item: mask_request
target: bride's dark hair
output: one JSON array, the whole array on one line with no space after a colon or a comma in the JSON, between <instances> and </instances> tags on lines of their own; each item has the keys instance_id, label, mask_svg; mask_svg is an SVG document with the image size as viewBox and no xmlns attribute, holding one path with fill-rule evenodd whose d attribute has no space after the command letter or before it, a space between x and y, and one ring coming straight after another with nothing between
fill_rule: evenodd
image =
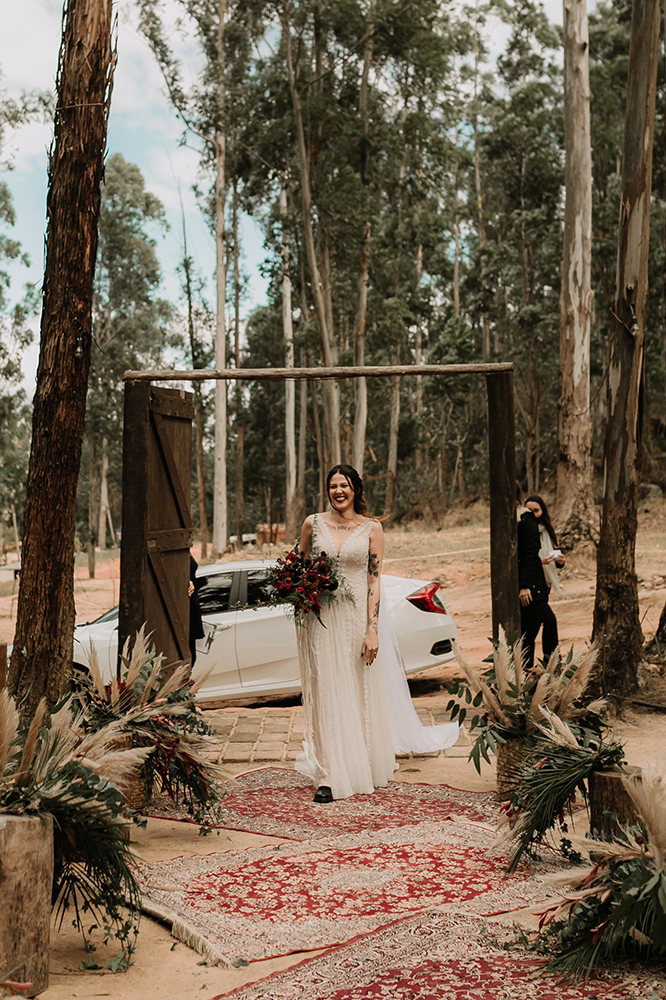
<instances>
[{"instance_id":1,"label":"bride's dark hair","mask_svg":"<svg viewBox=\"0 0 666 1000\"><path fill-rule=\"evenodd\" d=\"M333 476L338 473L344 476L351 485L354 492L354 512L370 518L370 516L364 496L362 480L357 471L352 466L344 464L335 465L328 473L326 480L326 488L327 496L330 500L330 483Z\"/></svg>"}]
</instances>

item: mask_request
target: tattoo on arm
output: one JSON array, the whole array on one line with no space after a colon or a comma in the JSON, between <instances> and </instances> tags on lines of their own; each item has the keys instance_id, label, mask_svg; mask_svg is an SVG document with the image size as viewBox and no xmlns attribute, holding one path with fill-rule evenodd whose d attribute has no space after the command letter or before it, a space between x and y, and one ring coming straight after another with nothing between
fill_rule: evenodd
<instances>
[{"instance_id":1,"label":"tattoo on arm","mask_svg":"<svg viewBox=\"0 0 666 1000\"><path fill-rule=\"evenodd\" d=\"M376 554L371 552L368 558L368 575L376 577L380 576L379 575L379 559Z\"/></svg>"},{"instance_id":2,"label":"tattoo on arm","mask_svg":"<svg viewBox=\"0 0 666 1000\"><path fill-rule=\"evenodd\" d=\"M378 627L379 611L380 606L380 602L379 597L371 616L370 623L376 627Z\"/></svg>"}]
</instances>

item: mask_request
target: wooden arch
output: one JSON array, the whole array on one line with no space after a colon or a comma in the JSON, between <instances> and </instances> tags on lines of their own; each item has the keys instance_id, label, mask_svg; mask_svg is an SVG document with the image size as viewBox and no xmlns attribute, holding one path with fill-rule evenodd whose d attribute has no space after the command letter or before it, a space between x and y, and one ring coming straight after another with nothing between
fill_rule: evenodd
<instances>
[{"instance_id":1,"label":"wooden arch","mask_svg":"<svg viewBox=\"0 0 666 1000\"><path fill-rule=\"evenodd\" d=\"M249 369L125 371L125 397L119 646L147 620L158 648L164 651L169 662L184 660L185 616L187 609L187 552L192 539L190 509L191 435L187 444L187 423L191 418L191 394L176 390L155 390L148 383L220 380L271 380L275 381L424 376L485 375L488 401L489 485L490 500L492 627L495 638L501 623L509 635L520 631L517 556L515 433L513 363L478 364ZM173 524L165 522L163 513L170 508Z\"/></svg>"}]
</instances>

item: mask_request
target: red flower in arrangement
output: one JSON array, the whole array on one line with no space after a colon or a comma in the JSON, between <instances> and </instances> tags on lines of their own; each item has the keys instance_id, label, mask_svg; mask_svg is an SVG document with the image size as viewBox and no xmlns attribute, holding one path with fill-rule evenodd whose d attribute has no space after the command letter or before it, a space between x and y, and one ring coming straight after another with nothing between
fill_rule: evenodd
<instances>
[{"instance_id":1,"label":"red flower in arrangement","mask_svg":"<svg viewBox=\"0 0 666 1000\"><path fill-rule=\"evenodd\" d=\"M322 552L312 557L307 556L294 548L278 561L271 575L270 581L275 591L274 599L280 603L285 603L291 606L297 623L302 625L308 614L313 613L321 623L322 598L325 602L339 586L334 566L328 559L326 552Z\"/></svg>"}]
</instances>

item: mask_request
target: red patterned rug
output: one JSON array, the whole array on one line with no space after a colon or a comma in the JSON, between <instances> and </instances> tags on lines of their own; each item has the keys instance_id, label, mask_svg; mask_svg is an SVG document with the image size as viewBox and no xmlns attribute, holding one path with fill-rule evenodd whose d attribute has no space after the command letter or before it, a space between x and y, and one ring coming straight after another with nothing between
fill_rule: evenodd
<instances>
[{"instance_id":1,"label":"red patterned rug","mask_svg":"<svg viewBox=\"0 0 666 1000\"><path fill-rule=\"evenodd\" d=\"M456 914L426 912L398 921L315 958L309 959L287 970L213 999L254 1000L415 1000L532 1000L537 995L542 1000L659 1000L666 996L663 980L654 971L618 973L608 977L591 979L582 985L564 986L548 975L533 980L543 962L520 950L504 950L480 920Z\"/></svg>"},{"instance_id":2,"label":"red patterned rug","mask_svg":"<svg viewBox=\"0 0 666 1000\"><path fill-rule=\"evenodd\" d=\"M494 825L499 815L499 800L494 792L469 792L442 785L410 784L392 781L386 789L378 789L371 795L360 795L326 804L317 804L312 801L314 788L306 777L293 770L274 767L267 767L240 774L234 784L221 785L222 805L214 820L214 826L297 840L316 839L340 834L401 827L427 821L442 821L453 815ZM157 818L181 820L189 818L183 808L163 795L151 805L149 814Z\"/></svg>"},{"instance_id":3,"label":"red patterned rug","mask_svg":"<svg viewBox=\"0 0 666 1000\"><path fill-rule=\"evenodd\" d=\"M549 896L539 876L553 867L553 862L539 862L511 877L505 876L506 855L492 855L492 834L475 826L447 822L352 834L297 844L288 844L138 865L145 911L172 924L172 934L200 952L210 963L225 964L256 960L340 944L405 915L435 905L465 902L466 911L486 914L518 908Z\"/></svg>"}]
</instances>

